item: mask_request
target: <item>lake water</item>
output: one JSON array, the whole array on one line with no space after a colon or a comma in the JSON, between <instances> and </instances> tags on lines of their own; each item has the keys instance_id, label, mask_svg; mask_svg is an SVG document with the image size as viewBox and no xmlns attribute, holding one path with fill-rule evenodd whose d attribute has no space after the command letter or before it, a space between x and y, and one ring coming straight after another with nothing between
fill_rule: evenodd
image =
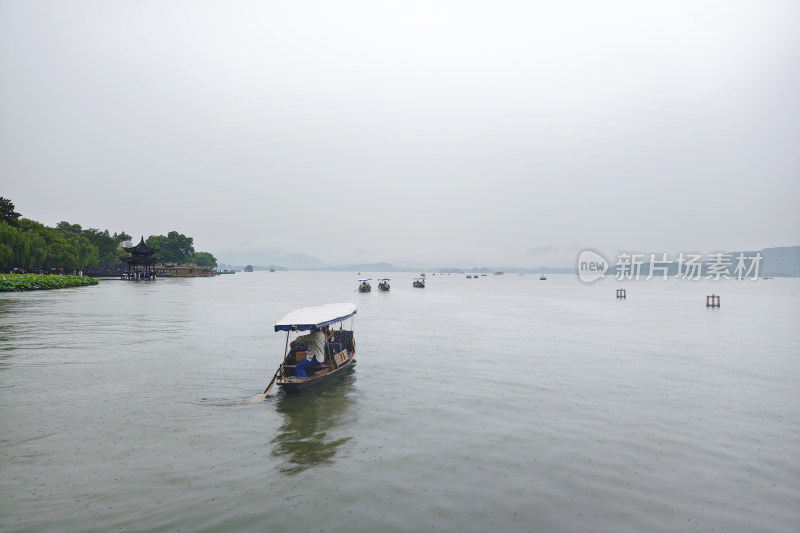
<instances>
[{"instance_id":1,"label":"lake water","mask_svg":"<svg viewBox=\"0 0 800 533\"><path fill-rule=\"evenodd\" d=\"M358 273L256 272L210 278L145 282L102 281L96 287L0 295L0 531L309 531L598 532L689 531L796 532L800 523L800 280L602 282L586 287L573 276L491 276L429 275L426 289L411 288L412 273L392 273L392 292L355 293ZM281 360L287 336L273 331L273 323L294 308L333 302L356 303L357 364L346 375L312 393L288 396L275 389L266 400L257 400ZM705 308L705 296L721 293L721 309ZM627 288L627 300L615 299L616 288Z\"/></svg>"}]
</instances>

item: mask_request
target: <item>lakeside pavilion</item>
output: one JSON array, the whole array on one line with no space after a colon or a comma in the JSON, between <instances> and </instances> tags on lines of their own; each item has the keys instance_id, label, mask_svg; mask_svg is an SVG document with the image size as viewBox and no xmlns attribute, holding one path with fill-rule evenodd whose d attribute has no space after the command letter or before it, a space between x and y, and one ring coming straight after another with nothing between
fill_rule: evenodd
<instances>
[{"instance_id":1,"label":"lakeside pavilion","mask_svg":"<svg viewBox=\"0 0 800 533\"><path fill-rule=\"evenodd\" d=\"M135 246L122 248L127 252L131 254L131 258L122 258L122 261L128 264L128 278L137 279L140 274L149 279L154 272L154 266L157 261L154 255L157 250L146 245L142 236L140 243Z\"/></svg>"}]
</instances>

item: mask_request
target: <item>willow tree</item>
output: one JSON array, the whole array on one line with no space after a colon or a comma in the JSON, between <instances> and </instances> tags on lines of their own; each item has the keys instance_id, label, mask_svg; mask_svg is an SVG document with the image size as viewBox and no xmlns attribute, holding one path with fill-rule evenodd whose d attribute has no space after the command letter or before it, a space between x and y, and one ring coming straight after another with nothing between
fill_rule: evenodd
<instances>
[{"instance_id":1,"label":"willow tree","mask_svg":"<svg viewBox=\"0 0 800 533\"><path fill-rule=\"evenodd\" d=\"M20 219L16 244L13 248L15 252L15 266L29 270L38 269L54 269L63 268L69 270L79 270L97 265L99 258L98 250L83 236L69 232L61 231L45 226L38 222L27 219Z\"/></svg>"},{"instance_id":2,"label":"willow tree","mask_svg":"<svg viewBox=\"0 0 800 533\"><path fill-rule=\"evenodd\" d=\"M15 254L15 249L18 245L19 237L19 232L8 223L4 221L0 221L0 266L4 271L14 266Z\"/></svg>"}]
</instances>

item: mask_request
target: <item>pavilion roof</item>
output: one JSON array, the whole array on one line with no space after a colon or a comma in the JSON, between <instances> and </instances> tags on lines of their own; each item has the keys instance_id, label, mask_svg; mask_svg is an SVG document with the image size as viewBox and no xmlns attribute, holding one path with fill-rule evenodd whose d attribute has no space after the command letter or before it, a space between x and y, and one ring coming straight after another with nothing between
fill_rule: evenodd
<instances>
[{"instance_id":1,"label":"pavilion roof","mask_svg":"<svg viewBox=\"0 0 800 533\"><path fill-rule=\"evenodd\" d=\"M140 243L133 247L125 247L124 250L129 253L135 256L152 256L157 250L146 245L142 236Z\"/></svg>"}]
</instances>

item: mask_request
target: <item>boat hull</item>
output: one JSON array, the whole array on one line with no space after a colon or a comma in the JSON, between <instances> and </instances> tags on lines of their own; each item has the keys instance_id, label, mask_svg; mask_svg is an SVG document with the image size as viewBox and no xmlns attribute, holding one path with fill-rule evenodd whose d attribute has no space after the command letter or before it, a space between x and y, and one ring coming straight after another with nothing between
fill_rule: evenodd
<instances>
[{"instance_id":1,"label":"boat hull","mask_svg":"<svg viewBox=\"0 0 800 533\"><path fill-rule=\"evenodd\" d=\"M356 363L354 355L337 368L323 373L318 372L306 378L297 378L296 382L283 378L278 379L278 384L281 389L288 393L301 393L334 379L343 374L345 370L351 367Z\"/></svg>"}]
</instances>

